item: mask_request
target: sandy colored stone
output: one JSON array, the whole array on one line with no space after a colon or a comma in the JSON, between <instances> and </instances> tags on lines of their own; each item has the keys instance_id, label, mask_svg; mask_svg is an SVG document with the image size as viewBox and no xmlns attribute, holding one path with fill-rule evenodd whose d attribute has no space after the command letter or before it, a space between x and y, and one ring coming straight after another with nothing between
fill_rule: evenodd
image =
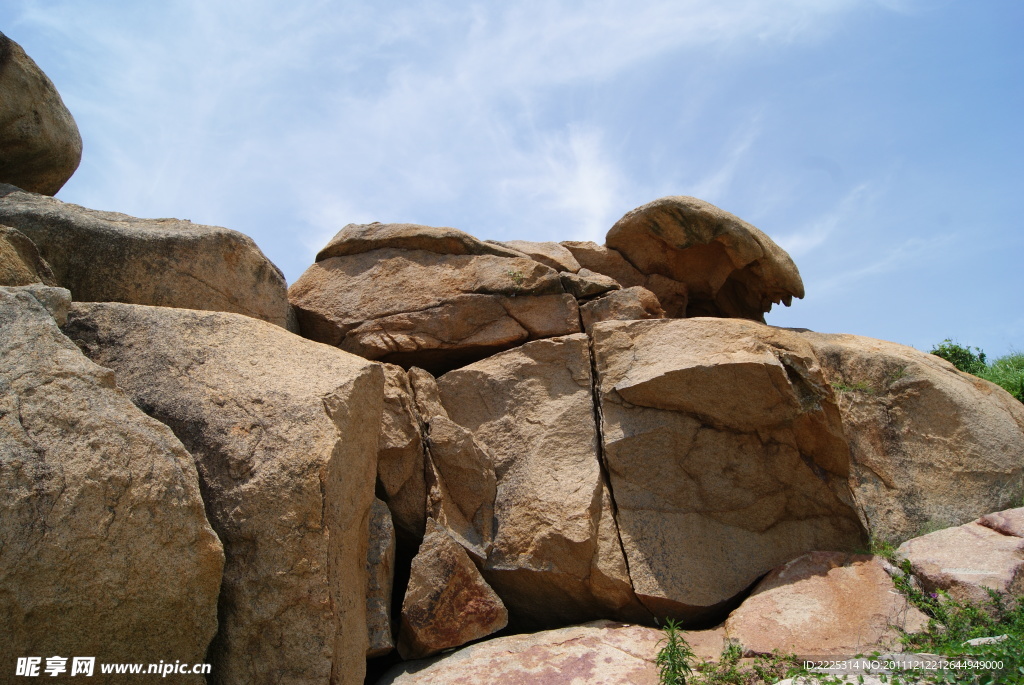
<instances>
[{"instance_id":1,"label":"sandy colored stone","mask_svg":"<svg viewBox=\"0 0 1024 685\"><path fill-rule=\"evenodd\" d=\"M82 155L82 140L76 124L52 82L15 41L0 33L0 183L9 183L31 192L53 195L61 188L77 169Z\"/></svg>"},{"instance_id":2,"label":"sandy colored stone","mask_svg":"<svg viewBox=\"0 0 1024 685\"><path fill-rule=\"evenodd\" d=\"M927 530L966 523L984 514L1014 506L1024 497L1024 405L996 385L959 371L942 359L895 343L850 335L830 335L804 332L800 335L814 347L842 414L845 433L850 444L852 487L864 524L874 538L900 543Z\"/></svg>"},{"instance_id":3,"label":"sandy colored stone","mask_svg":"<svg viewBox=\"0 0 1024 685\"><path fill-rule=\"evenodd\" d=\"M665 314L656 296L650 291L640 286L634 286L629 288L613 291L603 296L580 305L580 314L584 329L589 333L595 324L602 321L652 319L664 318Z\"/></svg>"},{"instance_id":4,"label":"sandy colored stone","mask_svg":"<svg viewBox=\"0 0 1024 685\"><path fill-rule=\"evenodd\" d=\"M366 655L367 659L387 655L394 647L391 626L391 607L395 562L396 534L388 507L382 500L375 498L371 507L369 523L369 540L366 567L368 581L367 588L367 628L369 644Z\"/></svg>"},{"instance_id":5,"label":"sandy colored stone","mask_svg":"<svg viewBox=\"0 0 1024 685\"><path fill-rule=\"evenodd\" d=\"M899 628L909 632L919 632L927 626L927 616L909 604L896 589L880 557L834 552L810 552L768 573L742 605L731 613L725 624L727 638L739 641L747 654L769 654L775 650L788 654L818 657L852 657L859 654L890 650L899 646Z\"/></svg>"},{"instance_id":6,"label":"sandy colored stone","mask_svg":"<svg viewBox=\"0 0 1024 685\"><path fill-rule=\"evenodd\" d=\"M946 590L954 599L980 604L987 604L989 600L988 588L1016 598L1024 593L1024 539L1016 535L1002 533L975 521L963 525L933 532L904 542L897 550L897 557L910 560L912 572L926 591Z\"/></svg>"},{"instance_id":7,"label":"sandy colored stone","mask_svg":"<svg viewBox=\"0 0 1024 685\"><path fill-rule=\"evenodd\" d=\"M618 513L617 518L635 592L654 614L687 620L713 620L722 616L726 603L774 567L807 552L822 549L850 551L867 543L848 489L848 452L837 407L811 348L794 333L743 320L700 318L596 323L592 331L603 426L604 453Z\"/></svg>"},{"instance_id":8,"label":"sandy colored stone","mask_svg":"<svg viewBox=\"0 0 1024 685\"><path fill-rule=\"evenodd\" d=\"M378 681L378 685L480 685L486 683L506 683L538 685L657 685L659 681L658 669L653 660L659 648L658 641L664 637L662 630L601 620L586 624L529 634L514 635L488 640L427 661L411 662L396 666Z\"/></svg>"},{"instance_id":9,"label":"sandy colored stone","mask_svg":"<svg viewBox=\"0 0 1024 685\"><path fill-rule=\"evenodd\" d=\"M68 291L35 286L27 288L0 288L0 588L0 606L4 636L0 648L5 680L12 677L17 656L91 655L101 662L155 662L168 659L200 664L217 629L217 600L225 554L206 518L194 461L168 427L140 412L115 384L114 372L90 362L62 332L41 299L67 299ZM97 666L94 682L115 682L124 678L102 677ZM203 678L181 678L181 682L202 683Z\"/></svg>"},{"instance_id":10,"label":"sandy colored stone","mask_svg":"<svg viewBox=\"0 0 1024 685\"><path fill-rule=\"evenodd\" d=\"M70 290L75 301L118 302L239 313L295 330L296 326L288 301L284 277L249 237L230 229L201 225L178 219L141 219L118 213L93 210L0 184L0 223L12 226L30 238L51 268L57 283Z\"/></svg>"},{"instance_id":11,"label":"sandy colored stone","mask_svg":"<svg viewBox=\"0 0 1024 685\"><path fill-rule=\"evenodd\" d=\"M15 229L0 224L0 286L22 286L34 283L41 283L48 286L57 286L49 266L40 256L35 246L29 238Z\"/></svg>"},{"instance_id":12,"label":"sandy colored stone","mask_svg":"<svg viewBox=\"0 0 1024 685\"><path fill-rule=\"evenodd\" d=\"M582 268L579 273L564 272L559 275L564 289L578 299L591 298L606 292L621 289L620 285L610 277Z\"/></svg>"},{"instance_id":13,"label":"sandy colored stone","mask_svg":"<svg viewBox=\"0 0 1024 685\"><path fill-rule=\"evenodd\" d=\"M482 241L462 231L449 227L435 227L404 223L388 223L375 222L370 224L348 224L315 256L317 262L336 257L363 253L378 249L389 248L405 250L422 250L444 255L491 255L503 257L523 257L522 253L514 249L509 249L498 243Z\"/></svg>"},{"instance_id":14,"label":"sandy colored stone","mask_svg":"<svg viewBox=\"0 0 1024 685\"><path fill-rule=\"evenodd\" d=\"M374 493L377 441L383 406L383 373L379 365L295 336L279 327L241 315L111 303L75 304L64 329L91 358L116 370L118 385L146 412L170 426L196 459L208 515L225 546L226 562L220 602L220 629L208 656L220 683L308 682L362 683L368 643L366 617L366 566L370 510Z\"/></svg>"},{"instance_id":15,"label":"sandy colored stone","mask_svg":"<svg viewBox=\"0 0 1024 685\"><path fill-rule=\"evenodd\" d=\"M418 659L484 637L505 627L508 621L508 614L500 599L486 583L464 549L434 519L428 519L424 539L412 563L410 580L403 603L398 649L404 659Z\"/></svg>"},{"instance_id":16,"label":"sandy colored stone","mask_svg":"<svg viewBox=\"0 0 1024 685\"><path fill-rule=\"evenodd\" d=\"M606 238L606 245L620 252L632 265L645 274L657 274L686 284L689 296L687 316L720 316L763 320L763 314L780 302L789 305L793 297L802 298L805 290L798 271L790 256L765 234L753 226L709 203L692 197L674 196L659 199L630 211L611 228ZM657 295L659 290L647 285Z\"/></svg>"},{"instance_id":17,"label":"sandy colored stone","mask_svg":"<svg viewBox=\"0 0 1024 685\"><path fill-rule=\"evenodd\" d=\"M540 242L536 241L514 240L500 242L499 244L522 253L541 263L558 271L576 273L581 269L581 265L575 258L572 252L559 242L547 241Z\"/></svg>"},{"instance_id":18,"label":"sandy colored stone","mask_svg":"<svg viewBox=\"0 0 1024 685\"><path fill-rule=\"evenodd\" d=\"M495 540L481 571L502 598L516 625L545 627L604 616L651 619L637 603L630 586L599 459L587 337L579 334L532 342L445 374L437 380L441 402L452 421L470 432L475 440L492 455L497 481Z\"/></svg>"},{"instance_id":19,"label":"sandy colored stone","mask_svg":"<svg viewBox=\"0 0 1024 685\"><path fill-rule=\"evenodd\" d=\"M384 408L378 445L377 470L377 479L384 492L384 499L392 515L395 527L408 539L418 542L422 538L425 521L426 495L424 450L419 417L415 406L413 393L407 373L400 367L386 363L383 367L385 377Z\"/></svg>"},{"instance_id":20,"label":"sandy colored stone","mask_svg":"<svg viewBox=\"0 0 1024 685\"><path fill-rule=\"evenodd\" d=\"M1013 536L1024 538L1024 506L1012 509L992 513L981 517L977 521L977 523L991 529L1004 535Z\"/></svg>"}]
</instances>

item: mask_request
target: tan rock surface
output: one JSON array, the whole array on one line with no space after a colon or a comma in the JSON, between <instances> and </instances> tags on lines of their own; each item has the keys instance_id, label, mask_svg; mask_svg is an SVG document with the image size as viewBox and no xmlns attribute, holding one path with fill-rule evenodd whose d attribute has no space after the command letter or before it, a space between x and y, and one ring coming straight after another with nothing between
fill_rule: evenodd
<instances>
[{"instance_id":1,"label":"tan rock surface","mask_svg":"<svg viewBox=\"0 0 1024 685\"><path fill-rule=\"evenodd\" d=\"M56 285L52 272L48 264L40 257L37 249L29 238L15 229L0 225L0 286L22 286L34 283L40 283L50 286Z\"/></svg>"},{"instance_id":2,"label":"tan rock surface","mask_svg":"<svg viewBox=\"0 0 1024 685\"><path fill-rule=\"evenodd\" d=\"M518 240L500 242L499 244L524 254L541 263L558 271L576 273L581 269L581 265L575 258L570 250L560 243L551 241L542 242Z\"/></svg>"},{"instance_id":3,"label":"tan rock surface","mask_svg":"<svg viewBox=\"0 0 1024 685\"><path fill-rule=\"evenodd\" d=\"M834 552L810 552L768 573L741 606L732 612L725 624L727 638L739 641L747 654L769 654L774 650L803 656L826 657L848 657L899 647L899 632L894 626L910 632L919 632L927 626L927 616L908 604L905 598L897 592L879 557Z\"/></svg>"},{"instance_id":4,"label":"tan rock surface","mask_svg":"<svg viewBox=\"0 0 1024 685\"><path fill-rule=\"evenodd\" d=\"M403 223L388 223L375 222L370 224L348 224L317 254L316 262L336 257L363 253L378 249L389 248L408 250L422 250L444 255L491 255L505 257L523 257L522 253L514 249L505 248L502 244L482 241L460 230L448 227L434 227Z\"/></svg>"},{"instance_id":5,"label":"tan rock surface","mask_svg":"<svg viewBox=\"0 0 1024 685\"><path fill-rule=\"evenodd\" d=\"M809 346L790 332L742 320L702 318L597 323L592 333L603 424L604 452L618 513L617 518L633 584L640 600L657 615L696 620L716 619L727 602L769 570L805 552L821 549L850 550L866 544L847 486L848 455L837 407Z\"/></svg>"},{"instance_id":6,"label":"tan rock surface","mask_svg":"<svg viewBox=\"0 0 1024 685\"><path fill-rule=\"evenodd\" d=\"M425 523L426 493L424 448L419 418L415 406L413 392L406 372L398 366L387 364L383 366L385 377L384 409L378 446L377 478L384 491L386 503L391 512L395 527L407 538L418 542L422 537Z\"/></svg>"},{"instance_id":7,"label":"tan rock surface","mask_svg":"<svg viewBox=\"0 0 1024 685\"><path fill-rule=\"evenodd\" d=\"M958 525L1019 503L1024 495L1024 406L1001 388L958 370L942 359L895 343L850 335L830 335L805 332L800 335L813 346L836 396L850 446L852 476L851 483L864 524L873 537L898 543L937 526Z\"/></svg>"},{"instance_id":8,"label":"tan rock surface","mask_svg":"<svg viewBox=\"0 0 1024 685\"><path fill-rule=\"evenodd\" d=\"M664 318L665 314L656 296L650 291L640 285L612 292L580 305L581 320L585 331L590 332L595 324L602 321L652 319Z\"/></svg>"},{"instance_id":9,"label":"tan rock surface","mask_svg":"<svg viewBox=\"0 0 1024 685\"><path fill-rule=\"evenodd\" d=\"M368 643L367 658L374 658L388 654L394 647L391 625L391 608L395 563L396 536L390 513L386 504L381 500L375 498L372 505L369 523L369 540L366 567L368 581L367 592L367 621Z\"/></svg>"},{"instance_id":10,"label":"tan rock surface","mask_svg":"<svg viewBox=\"0 0 1024 685\"><path fill-rule=\"evenodd\" d=\"M508 621L508 614L500 599L486 583L464 549L434 519L428 519L423 543L412 563L411 576L403 603L398 649L404 659L418 659L484 637L505 627Z\"/></svg>"},{"instance_id":11,"label":"tan rock surface","mask_svg":"<svg viewBox=\"0 0 1024 685\"><path fill-rule=\"evenodd\" d=\"M578 299L586 299L614 290L622 288L613 278L586 269L582 269L577 273L564 272L559 275L564 289Z\"/></svg>"},{"instance_id":12,"label":"tan rock surface","mask_svg":"<svg viewBox=\"0 0 1024 685\"><path fill-rule=\"evenodd\" d=\"M588 624L529 634L515 635L492 639L425 662L414 662L398 665L378 681L378 685L478 685L484 683L527 683L539 685L658 685L658 670L652 659L658 650L658 642L663 636L662 631L640 626L619 624L608 621L597 621Z\"/></svg>"},{"instance_id":13,"label":"tan rock surface","mask_svg":"<svg viewBox=\"0 0 1024 685\"><path fill-rule=\"evenodd\" d=\"M240 315L132 305L78 303L69 316L66 331L92 359L115 369L118 383L137 405L172 428L197 461L208 516L225 545L226 561L220 604L220 630L208 657L221 683L362 681L367 643L365 570L370 509L374 493L377 441L383 405L383 374L380 366L294 335L278 327Z\"/></svg>"},{"instance_id":14,"label":"tan rock surface","mask_svg":"<svg viewBox=\"0 0 1024 685\"><path fill-rule=\"evenodd\" d=\"M249 237L230 229L201 225L178 219L141 219L113 212L96 211L0 184L0 223L14 227L30 238L53 270L56 283L70 290L75 301L118 302L240 313L284 327L296 328L288 301L284 277Z\"/></svg>"},{"instance_id":15,"label":"tan rock surface","mask_svg":"<svg viewBox=\"0 0 1024 685\"><path fill-rule=\"evenodd\" d=\"M912 571L926 591L946 590L954 599L981 604L989 602L987 587L1004 595L1019 596L1024 593L1024 539L1014 534L1007 534L986 526L978 520L959 526L940 530L906 541L898 548L897 557L910 560Z\"/></svg>"},{"instance_id":16,"label":"tan rock surface","mask_svg":"<svg viewBox=\"0 0 1024 685\"><path fill-rule=\"evenodd\" d=\"M657 274L686 284L689 293L688 316L721 316L763 320L763 313L769 311L773 303L790 304L792 297L804 297L803 284L796 267L789 255L758 229L735 216L697 198L674 196L659 199L628 212L611 229L606 238L607 247L618 250L636 269L646 274ZM659 290L647 285L657 295Z\"/></svg>"},{"instance_id":17,"label":"tan rock surface","mask_svg":"<svg viewBox=\"0 0 1024 685\"><path fill-rule=\"evenodd\" d=\"M534 341L448 373L437 380L441 401L450 419L467 430L492 455L497 476L496 529L493 547L482 569L484 576L508 606L513 623L529 626L548 626L603 616L650 618L633 597L598 456L587 337L580 334L547 340Z\"/></svg>"},{"instance_id":18,"label":"tan rock surface","mask_svg":"<svg viewBox=\"0 0 1024 685\"><path fill-rule=\"evenodd\" d=\"M201 662L217 628L217 600L224 561L223 547L206 519L194 460L166 426L140 412L115 385L114 373L89 361L61 332L42 300L67 298L67 291L38 286L27 288L0 288L0 588L0 610L4 626L0 654L7 678L13 677L16 657L91 655L101 662ZM97 666L95 682L123 681L123 677L102 677ZM203 683L201 676L181 682Z\"/></svg>"},{"instance_id":19,"label":"tan rock surface","mask_svg":"<svg viewBox=\"0 0 1024 685\"><path fill-rule=\"evenodd\" d=\"M980 524L1004 535L1013 536L1024 538L1024 507L1017 508L996 512L980 517L976 522Z\"/></svg>"},{"instance_id":20,"label":"tan rock surface","mask_svg":"<svg viewBox=\"0 0 1024 685\"><path fill-rule=\"evenodd\" d=\"M77 169L82 155L82 140L76 124L52 82L15 41L0 33L0 183L9 183L31 192L53 195L61 188Z\"/></svg>"}]
</instances>

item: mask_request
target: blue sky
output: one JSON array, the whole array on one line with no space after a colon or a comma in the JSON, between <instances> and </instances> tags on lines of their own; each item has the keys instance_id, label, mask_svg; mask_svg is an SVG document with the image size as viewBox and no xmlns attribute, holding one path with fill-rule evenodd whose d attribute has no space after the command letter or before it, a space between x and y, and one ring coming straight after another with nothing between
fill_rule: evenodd
<instances>
[{"instance_id":1,"label":"blue sky","mask_svg":"<svg viewBox=\"0 0 1024 685\"><path fill-rule=\"evenodd\" d=\"M484 239L587 240L602 242L607 229L627 210L666 194L698 195L763 229L792 254L804 278L808 297L768 314L768 323L880 337L925 349L949 336L997 355L1024 348L1024 229L1024 4L1016 0L615 0L482 3L410 2L165 0L161 2L4 0L0 29L22 45L54 81L81 128L85 148L82 166L57 197L89 207L226 226L250 234L293 283L328 239L346 223L379 220L454 226Z\"/></svg>"}]
</instances>

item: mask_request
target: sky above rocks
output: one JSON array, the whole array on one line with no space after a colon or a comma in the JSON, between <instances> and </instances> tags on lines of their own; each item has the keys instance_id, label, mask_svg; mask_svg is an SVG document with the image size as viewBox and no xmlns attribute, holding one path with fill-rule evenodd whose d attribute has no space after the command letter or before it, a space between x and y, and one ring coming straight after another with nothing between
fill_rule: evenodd
<instances>
[{"instance_id":1,"label":"sky above rocks","mask_svg":"<svg viewBox=\"0 0 1024 685\"><path fill-rule=\"evenodd\" d=\"M805 281L807 297L769 313L768 323L884 338L926 350L947 336L984 349L991 357L1024 348L1024 229L1024 48L1024 4L1016 0L697 0L494 3L168 0L163 2L6 0L0 8L0 29L20 44L53 80L81 129L85 152L79 170L57 196L64 201L146 217L174 217L236 229L250 235L293 283L332 235L348 222L396 221L453 226L483 239L596 240L628 210L664 195L699 196L756 225L791 253Z\"/></svg>"}]
</instances>

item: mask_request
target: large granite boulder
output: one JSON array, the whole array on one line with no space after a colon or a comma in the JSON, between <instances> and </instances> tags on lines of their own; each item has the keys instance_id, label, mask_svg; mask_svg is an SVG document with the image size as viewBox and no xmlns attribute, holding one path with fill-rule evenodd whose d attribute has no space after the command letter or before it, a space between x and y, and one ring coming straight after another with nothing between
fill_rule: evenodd
<instances>
[{"instance_id":1,"label":"large granite boulder","mask_svg":"<svg viewBox=\"0 0 1024 685\"><path fill-rule=\"evenodd\" d=\"M274 325L236 314L110 303L74 304L65 330L90 358L115 370L118 384L140 408L169 426L195 457L210 521L224 543L226 558L220 604L220 629L208 656L220 683L305 682L362 683L368 644L366 616L367 585L366 570L369 518L374 495L377 441L382 411L384 378L379 365L298 337Z\"/></svg>"},{"instance_id":2,"label":"large granite boulder","mask_svg":"<svg viewBox=\"0 0 1024 685\"><path fill-rule=\"evenodd\" d=\"M760 230L711 204L693 197L673 196L659 199L628 212L610 230L606 237L606 246L617 250L643 274L655 274L686 284L688 293L687 316L718 316L763 321L763 315L776 303L790 304L793 297L802 298L805 290L798 271L790 256ZM659 290L648 285L656 294Z\"/></svg>"},{"instance_id":3,"label":"large granite boulder","mask_svg":"<svg viewBox=\"0 0 1024 685\"><path fill-rule=\"evenodd\" d=\"M800 336L811 344L837 399L851 455L851 484L864 525L874 538L899 543L930 529L966 523L984 514L1014 506L1024 495L1024 406L1000 387L959 371L941 358L894 343L851 335L832 335L803 332Z\"/></svg>"},{"instance_id":4,"label":"large granite boulder","mask_svg":"<svg viewBox=\"0 0 1024 685\"><path fill-rule=\"evenodd\" d=\"M774 651L818 658L833 656L841 658L898 648L901 632L920 632L927 627L928 617L914 607L897 591L882 559L868 555L854 555L836 552L813 552L795 559L772 571L756 585L750 596L730 616L725 624L727 638L739 642L747 655L770 654Z\"/></svg>"},{"instance_id":5,"label":"large granite boulder","mask_svg":"<svg viewBox=\"0 0 1024 685\"><path fill-rule=\"evenodd\" d=\"M580 331L577 301L563 290L557 271L503 246L483 242L450 228L372 224L368 226L348 226L338 234L288 292L298 316L303 335L371 359L443 371L535 338L551 337Z\"/></svg>"},{"instance_id":6,"label":"large granite boulder","mask_svg":"<svg viewBox=\"0 0 1024 685\"><path fill-rule=\"evenodd\" d=\"M118 302L239 313L295 330L296 326L288 301L284 277L249 237L230 229L201 225L178 219L141 219L118 213L92 210L0 183L0 223L14 227L31 239L52 269L56 283L70 290L75 301Z\"/></svg>"},{"instance_id":7,"label":"large granite boulder","mask_svg":"<svg viewBox=\"0 0 1024 685\"><path fill-rule=\"evenodd\" d=\"M0 225L0 286L19 286L40 283L50 286L57 286L50 267L40 256L34 244L28 237L11 227Z\"/></svg>"},{"instance_id":8,"label":"large granite boulder","mask_svg":"<svg viewBox=\"0 0 1024 685\"><path fill-rule=\"evenodd\" d=\"M167 426L143 414L115 384L114 373L88 360L60 331L57 323L68 307L68 291L33 285L25 288L0 288L0 588L0 609L5 632L0 644L0 663L11 678L17 656L95 656L99 662L202 662L217 628L217 600L225 554L206 517L194 460ZM96 667L96 682L113 682L122 678L102 676ZM203 683L201 675L181 682Z\"/></svg>"},{"instance_id":9,"label":"large granite boulder","mask_svg":"<svg viewBox=\"0 0 1024 685\"><path fill-rule=\"evenodd\" d=\"M838 409L811 348L794 333L743 320L698 318L597 323L593 328L593 348L602 423L603 452L618 513L617 519L634 589L643 603L655 614L693 621L717 620L728 610L730 602L770 569L813 550L851 551L867 543L848 488L849 458Z\"/></svg>"},{"instance_id":10,"label":"large granite boulder","mask_svg":"<svg viewBox=\"0 0 1024 685\"><path fill-rule=\"evenodd\" d=\"M599 440L594 415L590 358L587 337L581 334L535 341L450 372L437 379L441 402L451 421L465 429L493 457L498 489L494 505L495 537L481 568L484 576L510 609L510 623L518 626L549 627L602 617L650 620L632 592L613 513L613 507L598 453Z\"/></svg>"},{"instance_id":11,"label":"large granite boulder","mask_svg":"<svg viewBox=\"0 0 1024 685\"><path fill-rule=\"evenodd\" d=\"M0 183L9 183L31 192L53 195L61 188L77 169L82 156L82 140L76 124L52 82L18 44L0 32Z\"/></svg>"}]
</instances>

